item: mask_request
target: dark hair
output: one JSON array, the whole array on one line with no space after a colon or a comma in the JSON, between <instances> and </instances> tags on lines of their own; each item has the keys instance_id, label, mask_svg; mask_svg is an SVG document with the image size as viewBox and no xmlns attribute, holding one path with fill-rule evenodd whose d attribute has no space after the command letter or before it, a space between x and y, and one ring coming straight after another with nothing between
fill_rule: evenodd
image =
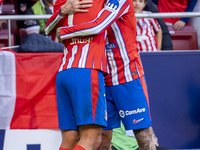
<instances>
[{"instance_id":1,"label":"dark hair","mask_svg":"<svg viewBox=\"0 0 200 150\"><path fill-rule=\"evenodd\" d=\"M51 4L53 4L53 0L43 0L44 5Z\"/></svg>"}]
</instances>

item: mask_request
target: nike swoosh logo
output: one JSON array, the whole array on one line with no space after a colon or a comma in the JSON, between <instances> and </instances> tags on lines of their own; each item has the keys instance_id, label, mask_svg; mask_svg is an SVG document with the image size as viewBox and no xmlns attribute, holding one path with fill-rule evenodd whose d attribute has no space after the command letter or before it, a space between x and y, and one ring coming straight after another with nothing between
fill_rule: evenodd
<instances>
[{"instance_id":1,"label":"nike swoosh logo","mask_svg":"<svg viewBox=\"0 0 200 150\"><path fill-rule=\"evenodd\" d=\"M135 124L143 120L145 118L141 118L141 119L135 121L135 118L133 121L134 125Z\"/></svg>"}]
</instances>

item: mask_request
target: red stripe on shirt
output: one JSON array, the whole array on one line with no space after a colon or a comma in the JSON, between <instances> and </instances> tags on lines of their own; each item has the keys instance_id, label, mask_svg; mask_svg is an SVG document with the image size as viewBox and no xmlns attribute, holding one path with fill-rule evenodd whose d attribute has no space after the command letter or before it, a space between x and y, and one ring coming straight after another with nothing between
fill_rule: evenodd
<instances>
[{"instance_id":1,"label":"red stripe on shirt","mask_svg":"<svg viewBox=\"0 0 200 150\"><path fill-rule=\"evenodd\" d=\"M99 84L98 75L98 71L96 70L91 69L91 87L92 99L92 103L93 117L93 121L95 122L96 109L98 100L99 92Z\"/></svg>"},{"instance_id":2,"label":"red stripe on shirt","mask_svg":"<svg viewBox=\"0 0 200 150\"><path fill-rule=\"evenodd\" d=\"M151 116L149 103L149 98L147 88L146 82L144 78L144 76L143 76L141 77L140 78L140 79L143 89L145 96L147 100L147 103L149 108L150 118Z\"/></svg>"}]
</instances>

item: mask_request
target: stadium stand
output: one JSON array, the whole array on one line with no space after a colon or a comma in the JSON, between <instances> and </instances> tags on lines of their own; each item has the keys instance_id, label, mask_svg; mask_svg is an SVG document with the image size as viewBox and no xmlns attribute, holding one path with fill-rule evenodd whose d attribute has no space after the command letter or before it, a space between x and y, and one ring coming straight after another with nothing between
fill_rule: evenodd
<instances>
[{"instance_id":1,"label":"stadium stand","mask_svg":"<svg viewBox=\"0 0 200 150\"><path fill-rule=\"evenodd\" d=\"M15 15L15 8L14 4L3 4L2 7L2 15Z\"/></svg>"},{"instance_id":2,"label":"stadium stand","mask_svg":"<svg viewBox=\"0 0 200 150\"><path fill-rule=\"evenodd\" d=\"M0 44L1 48L3 46L8 46L8 30L7 21L6 19L3 23L2 21L1 28L2 26L2 30L0 30ZM14 4L3 4L2 7L2 15L15 15L15 8ZM11 46L14 46L16 43L16 35L17 27L16 22L17 21L13 20L11 22Z\"/></svg>"},{"instance_id":3,"label":"stadium stand","mask_svg":"<svg viewBox=\"0 0 200 150\"><path fill-rule=\"evenodd\" d=\"M173 26L168 26L168 29L170 33L172 39L173 47L174 50L198 50L198 46L197 33L194 29L193 26L186 26L181 30L174 30Z\"/></svg>"},{"instance_id":4,"label":"stadium stand","mask_svg":"<svg viewBox=\"0 0 200 150\"><path fill-rule=\"evenodd\" d=\"M8 46L8 30L6 29L2 29L4 30L0 30L0 47L4 47ZM11 45L14 46L14 37L12 33L11 36Z\"/></svg>"},{"instance_id":5,"label":"stadium stand","mask_svg":"<svg viewBox=\"0 0 200 150\"><path fill-rule=\"evenodd\" d=\"M21 42L23 38L26 34L27 36L26 29L25 28L19 28L19 34L20 40Z\"/></svg>"}]
</instances>

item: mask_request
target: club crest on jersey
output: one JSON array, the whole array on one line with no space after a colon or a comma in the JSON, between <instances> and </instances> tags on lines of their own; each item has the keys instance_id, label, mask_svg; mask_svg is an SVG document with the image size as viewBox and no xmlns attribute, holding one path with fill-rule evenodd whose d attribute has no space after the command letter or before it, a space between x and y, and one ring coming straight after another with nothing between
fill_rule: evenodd
<instances>
[{"instance_id":1,"label":"club crest on jersey","mask_svg":"<svg viewBox=\"0 0 200 150\"><path fill-rule=\"evenodd\" d=\"M147 23L143 22L141 26L144 28L147 28Z\"/></svg>"},{"instance_id":2,"label":"club crest on jersey","mask_svg":"<svg viewBox=\"0 0 200 150\"><path fill-rule=\"evenodd\" d=\"M106 7L108 10L113 11L117 10L119 6L119 0L108 0Z\"/></svg>"},{"instance_id":3,"label":"club crest on jersey","mask_svg":"<svg viewBox=\"0 0 200 150\"><path fill-rule=\"evenodd\" d=\"M116 44L112 43L113 44L107 44L106 46L106 50L107 50L111 49L116 48Z\"/></svg>"}]
</instances>

